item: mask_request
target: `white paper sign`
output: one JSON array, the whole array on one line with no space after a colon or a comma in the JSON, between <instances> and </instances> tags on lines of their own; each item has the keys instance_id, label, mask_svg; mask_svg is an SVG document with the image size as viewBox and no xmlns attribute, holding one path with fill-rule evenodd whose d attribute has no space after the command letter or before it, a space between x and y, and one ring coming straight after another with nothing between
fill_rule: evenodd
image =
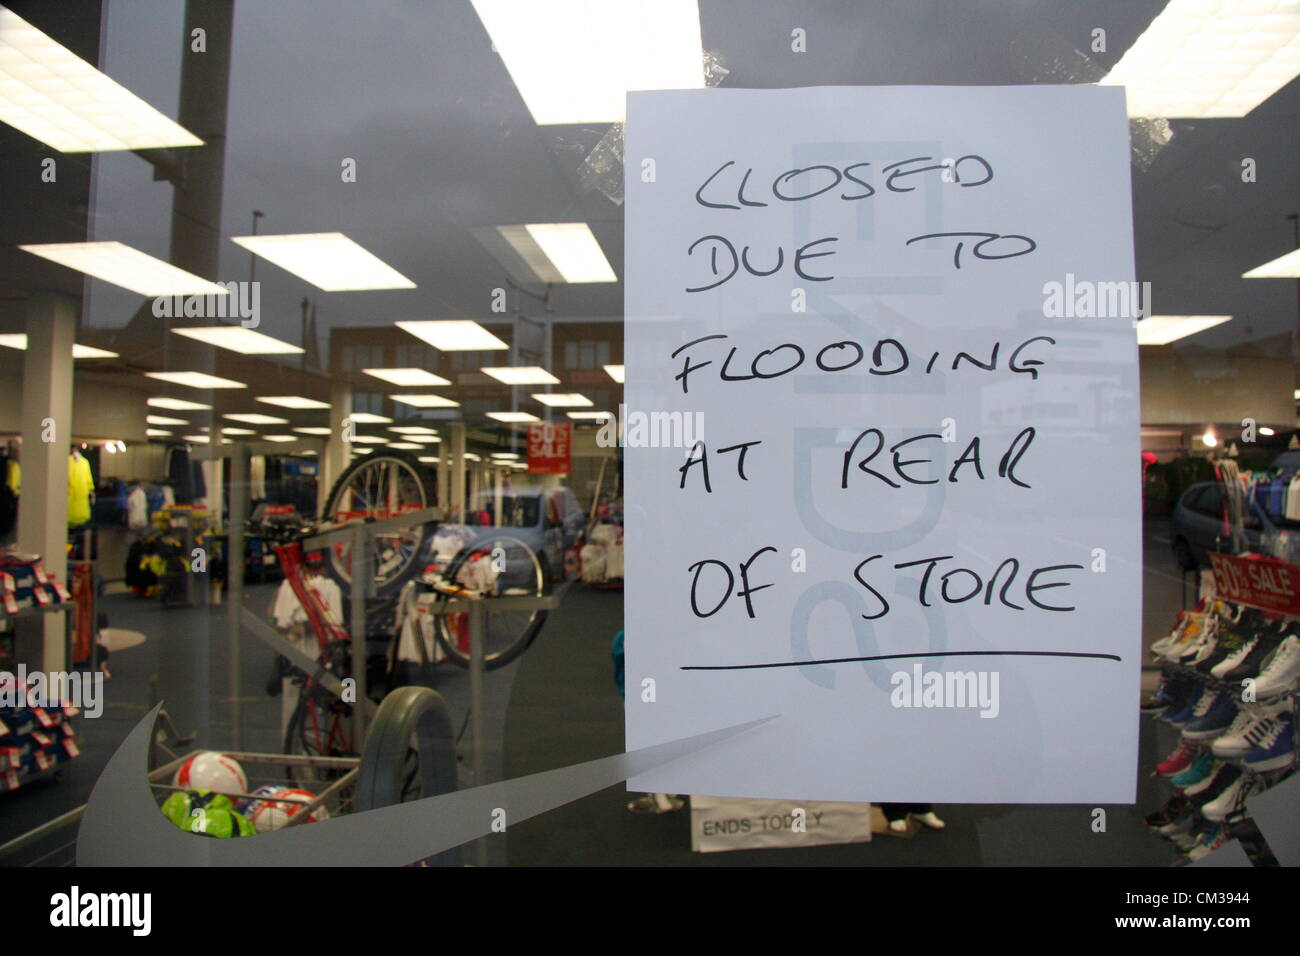
<instances>
[{"instance_id":1,"label":"white paper sign","mask_svg":"<svg viewBox=\"0 0 1300 956\"><path fill-rule=\"evenodd\" d=\"M872 805L864 803L760 800L692 795L690 799L692 851L704 853L751 849L785 848L871 842Z\"/></svg>"},{"instance_id":2,"label":"white paper sign","mask_svg":"<svg viewBox=\"0 0 1300 956\"><path fill-rule=\"evenodd\" d=\"M835 88L630 93L626 133L626 556L627 749L776 715L761 727L629 781L630 790L830 801L1123 803L1134 800L1140 640L1140 464L1128 130L1121 88L1028 86Z\"/></svg>"}]
</instances>

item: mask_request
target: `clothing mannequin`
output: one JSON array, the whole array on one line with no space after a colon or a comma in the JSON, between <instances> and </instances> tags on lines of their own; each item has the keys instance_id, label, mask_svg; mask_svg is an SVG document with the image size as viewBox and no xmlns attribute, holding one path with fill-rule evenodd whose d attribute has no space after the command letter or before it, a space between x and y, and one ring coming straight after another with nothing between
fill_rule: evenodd
<instances>
[{"instance_id":1,"label":"clothing mannequin","mask_svg":"<svg viewBox=\"0 0 1300 956\"><path fill-rule=\"evenodd\" d=\"M81 453L79 447L73 446L69 455L68 468L68 498L67 523L70 528L76 528L90 521L92 510L94 482L89 461Z\"/></svg>"},{"instance_id":2,"label":"clothing mannequin","mask_svg":"<svg viewBox=\"0 0 1300 956\"><path fill-rule=\"evenodd\" d=\"M939 830L945 828L946 824L933 811L932 805L919 803L907 804L891 804L885 803L880 806L888 822L891 831L899 833L907 832L908 826L908 818L913 817L928 828Z\"/></svg>"}]
</instances>

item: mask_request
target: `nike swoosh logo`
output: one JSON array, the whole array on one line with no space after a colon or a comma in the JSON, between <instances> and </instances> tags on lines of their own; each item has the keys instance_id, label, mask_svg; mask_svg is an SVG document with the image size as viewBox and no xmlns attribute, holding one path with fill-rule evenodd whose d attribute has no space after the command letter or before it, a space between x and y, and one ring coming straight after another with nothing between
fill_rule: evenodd
<instances>
[{"instance_id":1,"label":"nike swoosh logo","mask_svg":"<svg viewBox=\"0 0 1300 956\"><path fill-rule=\"evenodd\" d=\"M668 762L699 751L773 719L768 717L630 752L536 774L259 835L256 839L201 839L176 827L162 815L147 779L149 744L160 703L134 728L105 767L87 803L77 838L77 866L399 866L434 855L491 833L494 809L504 809L508 826L589 795Z\"/></svg>"}]
</instances>

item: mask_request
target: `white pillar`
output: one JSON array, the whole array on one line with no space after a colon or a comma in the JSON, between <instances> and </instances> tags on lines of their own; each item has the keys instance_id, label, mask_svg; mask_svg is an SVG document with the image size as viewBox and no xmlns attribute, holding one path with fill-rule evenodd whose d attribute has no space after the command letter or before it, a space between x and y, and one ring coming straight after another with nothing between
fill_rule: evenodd
<instances>
[{"instance_id":1,"label":"white pillar","mask_svg":"<svg viewBox=\"0 0 1300 956\"><path fill-rule=\"evenodd\" d=\"M461 423L452 423L450 430L450 456L451 480L450 484L451 494L451 508L456 520L464 521L465 505L465 463L464 459L466 439L465 425Z\"/></svg>"},{"instance_id":2,"label":"white pillar","mask_svg":"<svg viewBox=\"0 0 1300 956\"><path fill-rule=\"evenodd\" d=\"M327 497L335 482L350 461L351 445L344 440L344 422L352 413L352 389L348 381L331 380L329 420L331 430L320 455L320 473L318 478L317 513L321 513L327 504Z\"/></svg>"},{"instance_id":3,"label":"white pillar","mask_svg":"<svg viewBox=\"0 0 1300 956\"><path fill-rule=\"evenodd\" d=\"M46 570L67 585L67 538L68 461L72 431L73 362L72 353L79 307L77 301L60 293L37 293L27 302L27 347L23 359L22 408L22 493L20 499L17 542L22 553L40 553ZM47 672L67 670L64 613L42 614L42 669Z\"/></svg>"}]
</instances>

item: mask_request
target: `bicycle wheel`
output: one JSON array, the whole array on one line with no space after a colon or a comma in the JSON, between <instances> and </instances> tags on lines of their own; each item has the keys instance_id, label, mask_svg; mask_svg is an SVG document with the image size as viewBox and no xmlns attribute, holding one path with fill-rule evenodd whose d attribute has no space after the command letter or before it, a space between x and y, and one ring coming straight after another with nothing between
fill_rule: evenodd
<instances>
[{"instance_id":1,"label":"bicycle wheel","mask_svg":"<svg viewBox=\"0 0 1300 956\"><path fill-rule=\"evenodd\" d=\"M328 692L309 685L302 687L298 702L286 732L283 752L288 755L310 757L340 757L355 756L350 720L350 708L340 703ZM347 772L340 769L290 763L286 768L286 776L290 786L315 793Z\"/></svg>"},{"instance_id":2,"label":"bicycle wheel","mask_svg":"<svg viewBox=\"0 0 1300 956\"><path fill-rule=\"evenodd\" d=\"M459 551L449 564L443 576L459 585L486 592L487 611L495 597L514 596L540 597L551 592L550 572L543 560L523 541L511 535L498 534L484 537ZM547 614L546 610L519 610L488 613L485 619L484 651L486 669L494 669L504 666L525 651L539 633ZM459 666L468 667L470 662L469 613L436 615L435 636L449 657Z\"/></svg>"},{"instance_id":3,"label":"bicycle wheel","mask_svg":"<svg viewBox=\"0 0 1300 956\"><path fill-rule=\"evenodd\" d=\"M365 520L380 520L431 507L436 501L435 474L414 458L403 453L386 451L362 458L352 463L338 478L328 497L322 518L337 523ZM396 532L375 536L373 558L373 595L383 596L399 589L416 569L421 554L432 536L432 524L420 523ZM350 545L342 542L331 549L327 562L331 574L345 587L350 586L352 573Z\"/></svg>"}]
</instances>

